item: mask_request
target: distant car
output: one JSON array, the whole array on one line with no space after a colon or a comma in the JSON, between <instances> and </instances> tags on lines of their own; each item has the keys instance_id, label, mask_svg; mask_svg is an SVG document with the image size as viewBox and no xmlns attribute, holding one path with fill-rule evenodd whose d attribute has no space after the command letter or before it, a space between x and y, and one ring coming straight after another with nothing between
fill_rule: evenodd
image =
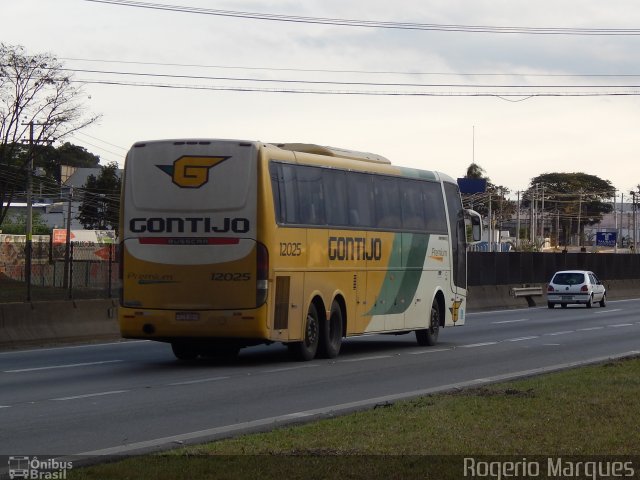
<instances>
[{"instance_id":1,"label":"distant car","mask_svg":"<svg viewBox=\"0 0 640 480\"><path fill-rule=\"evenodd\" d=\"M606 306L606 289L602 283L593 272L581 270L568 270L566 271L559 271L554 274L548 286L547 291L548 308L553 309L556 304L560 304L562 308L566 308L568 304L585 304L587 308L591 308L594 303L598 302L602 308Z\"/></svg>"}]
</instances>

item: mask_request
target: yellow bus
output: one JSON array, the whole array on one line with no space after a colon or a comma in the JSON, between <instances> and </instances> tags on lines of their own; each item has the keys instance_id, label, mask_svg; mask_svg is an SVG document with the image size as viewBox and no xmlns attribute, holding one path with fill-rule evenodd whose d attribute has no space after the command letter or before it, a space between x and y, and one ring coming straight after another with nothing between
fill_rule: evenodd
<instances>
[{"instance_id":1,"label":"yellow bus","mask_svg":"<svg viewBox=\"0 0 640 480\"><path fill-rule=\"evenodd\" d=\"M398 167L377 155L309 144L273 144L251 141L188 139L139 142L132 146L126 159L121 206L121 288L119 322L122 337L169 342L177 359L193 359L199 356L236 355L242 347L281 341L300 360L337 357L343 338L365 334L414 332L419 345L435 345L441 328L465 323L467 224L471 223L474 242L480 239L481 222L478 213L463 209L458 186L452 178L437 172Z\"/></svg>"}]
</instances>

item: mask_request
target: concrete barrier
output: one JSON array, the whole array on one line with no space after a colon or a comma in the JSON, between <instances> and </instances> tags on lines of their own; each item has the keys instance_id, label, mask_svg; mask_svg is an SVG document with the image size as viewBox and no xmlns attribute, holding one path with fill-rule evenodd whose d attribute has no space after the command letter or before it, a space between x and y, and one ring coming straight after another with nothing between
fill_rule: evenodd
<instances>
[{"instance_id":1,"label":"concrete barrier","mask_svg":"<svg viewBox=\"0 0 640 480\"><path fill-rule=\"evenodd\" d=\"M100 300L73 300L25 303L12 303L0 304L0 345L1 349L64 343L98 341L120 338L117 320L117 302L114 298ZM512 288L522 287L522 283L515 285L490 285L469 287L469 294L467 308L469 312L518 308L528 307L526 297L515 297L509 294ZM635 280L604 280L609 300L632 298L640 298L640 279ZM534 298L535 306L546 306L546 295ZM540 286L545 293L547 284L530 284L530 286Z\"/></svg>"},{"instance_id":2,"label":"concrete barrier","mask_svg":"<svg viewBox=\"0 0 640 480\"><path fill-rule=\"evenodd\" d=\"M528 306L526 298L511 296L509 292L514 288L522 287L523 283L514 285L498 285L476 286L469 287L469 291L467 303L467 308L469 312L517 308L525 308ZM606 288L608 300L636 298L640 298L640 279L635 279L631 280L604 280L603 282ZM532 298L534 302L534 306L546 306L546 296L543 292L542 296ZM547 288L546 282L541 284L527 284L530 286L540 286L545 293Z\"/></svg>"},{"instance_id":3,"label":"concrete barrier","mask_svg":"<svg viewBox=\"0 0 640 480\"><path fill-rule=\"evenodd\" d=\"M120 338L117 322L117 302L112 299L102 299L100 300L74 300L22 303L12 303L0 304L0 348L12 348L28 346L36 346L57 343L80 342Z\"/></svg>"}]
</instances>

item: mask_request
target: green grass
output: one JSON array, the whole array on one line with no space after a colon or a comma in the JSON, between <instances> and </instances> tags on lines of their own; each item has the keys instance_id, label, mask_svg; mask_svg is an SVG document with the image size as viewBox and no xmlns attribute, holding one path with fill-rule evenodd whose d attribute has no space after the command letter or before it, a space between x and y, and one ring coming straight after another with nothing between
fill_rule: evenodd
<instances>
[{"instance_id":1,"label":"green grass","mask_svg":"<svg viewBox=\"0 0 640 480\"><path fill-rule=\"evenodd\" d=\"M554 456L639 455L640 448L640 359L635 358L570 370L522 380L434 395L340 417L180 449L160 455L149 455L73 471L70 479L288 478L336 478L336 472L342 478L461 478L461 456L507 455L532 458Z\"/></svg>"}]
</instances>

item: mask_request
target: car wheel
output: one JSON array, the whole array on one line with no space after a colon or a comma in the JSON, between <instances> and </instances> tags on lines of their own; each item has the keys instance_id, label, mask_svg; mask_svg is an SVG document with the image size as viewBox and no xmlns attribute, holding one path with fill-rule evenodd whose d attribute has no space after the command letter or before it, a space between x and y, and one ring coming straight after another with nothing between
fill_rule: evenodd
<instances>
[{"instance_id":1,"label":"car wheel","mask_svg":"<svg viewBox=\"0 0 640 480\"><path fill-rule=\"evenodd\" d=\"M591 308L593 303L593 297L591 294L588 299L586 304L586 308Z\"/></svg>"},{"instance_id":2,"label":"car wheel","mask_svg":"<svg viewBox=\"0 0 640 480\"><path fill-rule=\"evenodd\" d=\"M561 308L567 308L567 303L561 303Z\"/></svg>"},{"instance_id":3,"label":"car wheel","mask_svg":"<svg viewBox=\"0 0 640 480\"><path fill-rule=\"evenodd\" d=\"M606 305L606 293L605 293L599 303L600 307L605 307Z\"/></svg>"},{"instance_id":4,"label":"car wheel","mask_svg":"<svg viewBox=\"0 0 640 480\"><path fill-rule=\"evenodd\" d=\"M553 309L555 306L555 304L551 302L548 302L548 307L549 309Z\"/></svg>"}]
</instances>

